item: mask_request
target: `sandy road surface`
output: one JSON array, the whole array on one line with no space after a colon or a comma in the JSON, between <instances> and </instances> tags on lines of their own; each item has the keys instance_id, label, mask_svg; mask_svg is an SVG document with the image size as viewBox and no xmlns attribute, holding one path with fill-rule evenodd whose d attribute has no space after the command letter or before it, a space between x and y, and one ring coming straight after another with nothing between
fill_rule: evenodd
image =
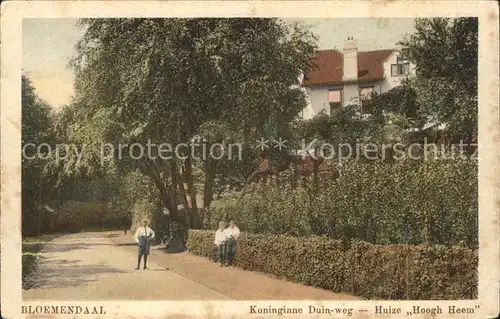
<instances>
[{"instance_id":1,"label":"sandy road surface","mask_svg":"<svg viewBox=\"0 0 500 319\"><path fill-rule=\"evenodd\" d=\"M48 244L42 251L42 260L38 267L36 285L31 289L23 291L23 299L86 300L132 300L136 299L149 300L216 299L230 299L230 298L179 275L160 266L154 260L148 261L148 270L134 270L137 258L135 251L130 251L118 246L109 239L109 233L95 233L91 232L69 235L58 238Z\"/></svg>"},{"instance_id":2,"label":"sandy road surface","mask_svg":"<svg viewBox=\"0 0 500 319\"><path fill-rule=\"evenodd\" d=\"M237 300L261 300L265 299L284 300L336 300L361 299L350 295L336 293L270 277L265 274L229 267L220 268L214 263L206 259L186 253L168 254L158 247L152 247L148 262L148 270L135 270L137 258L137 248L130 233L126 236L121 232L89 232L69 235L57 238L51 242L43 249L34 287L23 291L23 300L42 299L65 300L212 300L216 299Z\"/></svg>"}]
</instances>

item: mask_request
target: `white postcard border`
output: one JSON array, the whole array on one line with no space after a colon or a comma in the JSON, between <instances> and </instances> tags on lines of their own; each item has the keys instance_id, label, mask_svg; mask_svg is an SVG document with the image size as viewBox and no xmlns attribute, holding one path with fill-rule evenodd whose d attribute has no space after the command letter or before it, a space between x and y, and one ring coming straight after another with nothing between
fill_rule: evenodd
<instances>
[{"instance_id":1,"label":"white postcard border","mask_svg":"<svg viewBox=\"0 0 500 319\"><path fill-rule=\"evenodd\" d=\"M18 2L2 2L1 49L1 214L1 304L2 316L6 318L23 318L20 312L23 305L56 305L105 306L108 318L176 317L182 314L185 318L202 317L212 318L241 317L259 318L259 315L249 315L249 306L256 304L264 306L334 305L355 308L354 318L371 318L372 309L376 304L409 309L414 305L439 306L443 308L453 305L468 307L480 306L474 317L481 318L494 317L498 314L499 290L499 193L498 182L500 177L498 151L496 147L499 143L499 71L498 56L499 52L498 7L493 1L319 1L236 1L232 2L226 1L164 1L62 1L56 2L40 1ZM22 19L31 18L125 17L247 17L251 16L297 18L341 18L368 17L377 18L403 17L479 16L479 141L479 241L479 299L474 301L269 301L185 301L179 302L113 301L63 301L23 302L21 284L21 193L20 180L21 111L20 98L21 94L22 32ZM371 309L367 313L359 312L360 309Z\"/></svg>"}]
</instances>

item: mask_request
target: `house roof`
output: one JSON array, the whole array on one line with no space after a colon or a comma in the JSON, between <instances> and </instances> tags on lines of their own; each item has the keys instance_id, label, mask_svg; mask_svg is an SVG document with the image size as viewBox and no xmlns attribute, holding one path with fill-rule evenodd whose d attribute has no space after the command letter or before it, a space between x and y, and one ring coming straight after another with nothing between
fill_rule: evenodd
<instances>
[{"instance_id":1,"label":"house roof","mask_svg":"<svg viewBox=\"0 0 500 319\"><path fill-rule=\"evenodd\" d=\"M312 62L312 67L304 74L304 78L302 85L306 86L315 85L338 84L345 83L342 79L343 75L343 53L335 49L333 50L324 50L318 51ZM389 49L387 50L382 50L358 52L358 82L363 82L380 80L384 78L383 63L396 49Z\"/></svg>"}]
</instances>

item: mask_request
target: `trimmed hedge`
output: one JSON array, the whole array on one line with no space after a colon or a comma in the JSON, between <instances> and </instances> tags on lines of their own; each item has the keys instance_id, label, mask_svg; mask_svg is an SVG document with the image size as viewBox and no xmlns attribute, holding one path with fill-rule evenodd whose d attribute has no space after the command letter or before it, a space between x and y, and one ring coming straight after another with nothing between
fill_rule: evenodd
<instances>
[{"instance_id":1,"label":"trimmed hedge","mask_svg":"<svg viewBox=\"0 0 500 319\"><path fill-rule=\"evenodd\" d=\"M338 292L349 293L371 299L409 299L424 300L447 299L477 299L477 270L478 256L476 251L464 247L436 245L374 245L359 241L346 242L316 236L296 237L281 235L252 234L242 233L238 245L238 252L236 258L236 265L244 269L263 272L293 281ZM216 260L216 248L213 242L215 232L203 230L189 230L188 249L193 254Z\"/></svg>"}]
</instances>

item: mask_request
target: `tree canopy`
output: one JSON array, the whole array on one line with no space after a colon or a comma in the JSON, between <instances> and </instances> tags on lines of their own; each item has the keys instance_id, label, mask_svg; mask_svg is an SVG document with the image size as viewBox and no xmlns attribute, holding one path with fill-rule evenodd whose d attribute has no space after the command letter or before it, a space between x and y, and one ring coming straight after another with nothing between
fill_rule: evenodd
<instances>
[{"instance_id":1,"label":"tree canopy","mask_svg":"<svg viewBox=\"0 0 500 319\"><path fill-rule=\"evenodd\" d=\"M22 157L22 194L23 219L28 225L31 221L31 227L40 227L40 225L36 220L41 214L41 206L45 198L50 197L55 189L54 182L56 175L46 168L50 160L50 147L56 143L56 137L52 131L53 117L53 113L51 107L45 102L39 98L28 76L23 74L21 91L22 97L22 107L21 111L22 121L22 144L24 153ZM40 232L40 229L31 230Z\"/></svg>"},{"instance_id":2,"label":"tree canopy","mask_svg":"<svg viewBox=\"0 0 500 319\"><path fill-rule=\"evenodd\" d=\"M453 134L465 138L470 142L477 137L477 93L478 51L478 18L459 18L455 19L443 18L435 18L431 19L416 19L415 24L416 31L400 43L409 49L409 58L417 67L417 76L410 81L410 86L415 90L420 116L429 120L441 123L445 123Z\"/></svg>"},{"instance_id":3,"label":"tree canopy","mask_svg":"<svg viewBox=\"0 0 500 319\"><path fill-rule=\"evenodd\" d=\"M84 19L80 23L87 30L77 46L77 56L70 62L75 74L75 101L66 112L66 123L60 126L68 130L71 140L86 144L88 157L76 167L71 159L66 162L77 171L90 172L96 170L126 170L139 169L153 180L160 191L162 203L177 218L176 207L178 201L196 208L192 161L189 150L185 152L186 160L168 160L144 157L139 160L132 160L127 156L119 160L110 157L103 167L98 164L99 146L108 143L113 145L139 143L146 145L148 140L155 144L168 143L172 145L189 142L192 138L206 132L209 126L213 131L230 130L247 151L239 168L245 167L257 153L250 151L249 144L262 136L269 136L289 130L289 123L305 107L305 97L299 86L299 74L308 67L316 46L315 39L307 29L285 24L276 19ZM215 170L214 166L205 163L205 170ZM204 173L214 179L217 171Z\"/></svg>"}]
</instances>

